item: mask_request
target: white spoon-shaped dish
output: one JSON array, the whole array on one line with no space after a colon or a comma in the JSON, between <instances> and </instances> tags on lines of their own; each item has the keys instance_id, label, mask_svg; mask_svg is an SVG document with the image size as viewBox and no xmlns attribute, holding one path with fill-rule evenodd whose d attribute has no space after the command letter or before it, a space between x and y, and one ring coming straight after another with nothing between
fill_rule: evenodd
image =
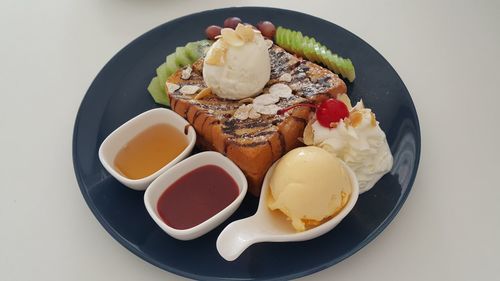
<instances>
[{"instance_id":1,"label":"white spoon-shaped dish","mask_svg":"<svg viewBox=\"0 0 500 281\"><path fill-rule=\"evenodd\" d=\"M228 225L220 234L217 240L216 246L219 253L226 261L232 261L239 257L244 250L253 244L261 242L282 242L303 241L315 238L328 232L340 223L353 208L359 196L359 185L354 173L347 165L342 162L342 164L348 173L352 184L352 192L346 205L338 214L326 222L318 226L302 232L297 232L292 226L285 215L278 211L271 211L267 205L267 199L269 192L269 182L276 165L276 163L269 169L264 179L261 192L258 209L255 215L247 218L235 221Z\"/></svg>"}]
</instances>

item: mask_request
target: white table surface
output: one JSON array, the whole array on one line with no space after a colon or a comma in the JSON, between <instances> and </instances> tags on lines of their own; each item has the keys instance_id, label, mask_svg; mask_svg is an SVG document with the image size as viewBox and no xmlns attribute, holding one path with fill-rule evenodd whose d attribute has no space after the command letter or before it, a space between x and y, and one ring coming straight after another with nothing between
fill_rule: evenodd
<instances>
[{"instance_id":1,"label":"white table surface","mask_svg":"<svg viewBox=\"0 0 500 281\"><path fill-rule=\"evenodd\" d=\"M500 1L492 1L379 1L230 1L122 0L48 1L1 1L0 6L0 176L0 280L180 280L184 279L148 264L125 249L108 234L91 213L78 188L72 165L72 131L78 107L89 85L102 66L121 48L146 31L176 17L203 10L229 6L268 5L302 11L331 21L355 33L376 48L395 68L409 89L419 114L422 136L422 154L418 174L410 196L393 222L374 241L350 258L332 267L302 279L305 280L499 280L500 250L500 191L497 176L500 172L499 152L500 134L498 107L500 103Z\"/></svg>"}]
</instances>

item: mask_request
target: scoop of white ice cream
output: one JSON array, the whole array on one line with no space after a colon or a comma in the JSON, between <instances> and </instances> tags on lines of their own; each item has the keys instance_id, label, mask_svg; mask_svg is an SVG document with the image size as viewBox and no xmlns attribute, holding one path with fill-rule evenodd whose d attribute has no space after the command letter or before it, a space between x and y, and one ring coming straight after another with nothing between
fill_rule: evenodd
<instances>
[{"instance_id":1,"label":"scoop of white ice cream","mask_svg":"<svg viewBox=\"0 0 500 281\"><path fill-rule=\"evenodd\" d=\"M205 61L203 67L203 73L204 81L214 94L222 98L237 100L254 96L261 92L270 78L270 58L267 44L261 34L255 33L251 41L247 41L239 46L235 46L227 43L221 38L213 44L207 53L207 57L211 57L217 52L223 49L224 57L220 63L215 64Z\"/></svg>"},{"instance_id":2,"label":"scoop of white ice cream","mask_svg":"<svg viewBox=\"0 0 500 281\"><path fill-rule=\"evenodd\" d=\"M367 191L372 188L379 179L392 168L393 162L393 158L384 133L376 120L374 115L369 108L364 108L363 102L358 102L355 107L350 111L349 122L340 121L335 128L328 128L321 126L316 120L312 125L314 145L318 146L332 153L341 159L353 170L357 177L359 183L360 193Z\"/></svg>"}]
</instances>

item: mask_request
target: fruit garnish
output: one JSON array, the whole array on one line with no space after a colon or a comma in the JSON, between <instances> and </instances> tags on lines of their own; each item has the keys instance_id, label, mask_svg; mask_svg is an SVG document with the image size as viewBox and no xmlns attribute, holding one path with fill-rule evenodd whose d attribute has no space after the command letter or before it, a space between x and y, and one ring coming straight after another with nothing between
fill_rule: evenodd
<instances>
[{"instance_id":1,"label":"fruit garnish","mask_svg":"<svg viewBox=\"0 0 500 281\"><path fill-rule=\"evenodd\" d=\"M259 30L265 38L273 39L276 33L276 29L273 23L269 21L262 21L257 24L258 31Z\"/></svg>"},{"instance_id":2,"label":"fruit garnish","mask_svg":"<svg viewBox=\"0 0 500 281\"><path fill-rule=\"evenodd\" d=\"M242 23L242 20L240 18L236 17L228 17L224 22L224 27L228 28L232 28L235 29L238 25L238 24Z\"/></svg>"},{"instance_id":3,"label":"fruit garnish","mask_svg":"<svg viewBox=\"0 0 500 281\"><path fill-rule=\"evenodd\" d=\"M275 40L276 44L288 51L308 59L313 62L320 63L336 73L347 79L351 82L355 79L355 70L351 60L340 56L334 53L312 37L305 36L300 32L281 27L276 28Z\"/></svg>"},{"instance_id":4,"label":"fruit garnish","mask_svg":"<svg viewBox=\"0 0 500 281\"><path fill-rule=\"evenodd\" d=\"M205 31L206 37L211 40L215 40L215 38L221 34L221 27L216 25L210 25L212 26L208 26Z\"/></svg>"},{"instance_id":5,"label":"fruit garnish","mask_svg":"<svg viewBox=\"0 0 500 281\"><path fill-rule=\"evenodd\" d=\"M169 106L169 101L165 89L167 79L180 68L185 66L190 65L203 56L206 51L212 42L205 40L200 41L190 42L184 46L176 48L174 52L166 57L166 61L157 68L156 71L157 76L153 78L147 88L148 91L151 95L156 103Z\"/></svg>"},{"instance_id":6,"label":"fruit garnish","mask_svg":"<svg viewBox=\"0 0 500 281\"><path fill-rule=\"evenodd\" d=\"M168 106L170 103L168 98L165 92L165 89L160 85L162 85L159 80L158 77L154 77L147 88L148 91L153 98L156 103L161 104Z\"/></svg>"},{"instance_id":7,"label":"fruit garnish","mask_svg":"<svg viewBox=\"0 0 500 281\"><path fill-rule=\"evenodd\" d=\"M304 106L314 108L316 111L316 118L321 125L328 128L332 127L341 120L349 116L349 112L346 105L343 102L333 98L329 98L318 105L316 105L309 103L301 103L293 105L284 109L278 110L277 114L281 115L290 110L297 107Z\"/></svg>"},{"instance_id":8,"label":"fruit garnish","mask_svg":"<svg viewBox=\"0 0 500 281\"><path fill-rule=\"evenodd\" d=\"M327 127L331 127L332 125L349 116L349 112L346 105L342 102L336 99L327 99L321 103L318 107L316 111L316 116L318 121L322 126Z\"/></svg>"}]
</instances>

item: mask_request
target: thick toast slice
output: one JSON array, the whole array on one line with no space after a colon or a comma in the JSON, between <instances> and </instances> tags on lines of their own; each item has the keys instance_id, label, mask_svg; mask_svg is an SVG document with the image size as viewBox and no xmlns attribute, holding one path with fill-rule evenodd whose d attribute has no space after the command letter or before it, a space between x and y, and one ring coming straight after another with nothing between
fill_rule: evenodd
<instances>
[{"instance_id":1,"label":"thick toast slice","mask_svg":"<svg viewBox=\"0 0 500 281\"><path fill-rule=\"evenodd\" d=\"M249 191L255 195L259 195L263 178L271 165L288 151L303 144L299 141L307 122L310 111L309 107L298 107L283 115L263 115L256 119L239 120L233 117L234 112L243 104L239 101L232 101L219 98L213 95L202 99L194 99L195 95L184 95L177 90L171 93L167 89L172 109L186 119L195 129L197 133L197 144L200 149L217 151L225 155L238 165L248 179ZM281 98L277 105L282 108L305 101L317 103L325 99L346 92L346 85L338 76L327 69L309 61L298 58L275 45L269 49L271 61L271 78L264 90L276 83L286 83L293 91L293 96L288 99ZM202 88L206 87L202 77L203 57L192 65L193 70L189 79L185 80L181 78L182 68L169 78L167 82L182 86L187 85L196 85ZM286 73L290 74L292 78L290 82L278 81Z\"/></svg>"}]
</instances>

